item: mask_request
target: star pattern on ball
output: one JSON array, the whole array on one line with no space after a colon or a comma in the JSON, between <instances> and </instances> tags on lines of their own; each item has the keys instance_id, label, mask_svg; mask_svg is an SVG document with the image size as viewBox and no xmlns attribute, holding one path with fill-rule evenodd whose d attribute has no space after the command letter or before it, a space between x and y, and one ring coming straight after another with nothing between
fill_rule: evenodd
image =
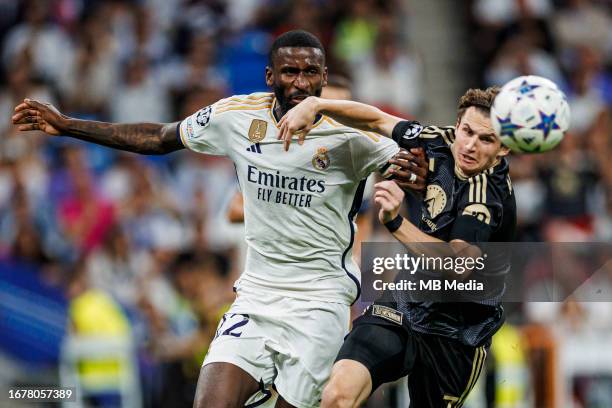
<instances>
[{"instance_id":1,"label":"star pattern on ball","mask_svg":"<svg viewBox=\"0 0 612 408\"><path fill-rule=\"evenodd\" d=\"M551 130L561 129L556 122L556 114L546 115L544 112L540 111L539 112L541 118L541 122L534 128L541 130L544 134L544 138L547 138Z\"/></svg>"},{"instance_id":2,"label":"star pattern on ball","mask_svg":"<svg viewBox=\"0 0 612 408\"><path fill-rule=\"evenodd\" d=\"M523 127L521 126L511 122L510 116L508 116L508 117L504 119L499 117L497 118L499 123L501 127L500 132L500 136L505 136L512 137L513 139L515 131Z\"/></svg>"},{"instance_id":3,"label":"star pattern on ball","mask_svg":"<svg viewBox=\"0 0 612 408\"><path fill-rule=\"evenodd\" d=\"M539 85L535 85L529 84L525 79L520 85L518 89L518 92L522 95L526 95L532 92L534 89L539 87Z\"/></svg>"}]
</instances>

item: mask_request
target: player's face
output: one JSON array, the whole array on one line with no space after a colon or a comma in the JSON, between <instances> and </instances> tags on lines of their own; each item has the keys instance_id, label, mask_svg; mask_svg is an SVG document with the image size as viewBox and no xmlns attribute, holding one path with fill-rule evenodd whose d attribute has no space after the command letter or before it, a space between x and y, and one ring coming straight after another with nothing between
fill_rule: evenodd
<instances>
[{"instance_id":1,"label":"player's face","mask_svg":"<svg viewBox=\"0 0 612 408\"><path fill-rule=\"evenodd\" d=\"M452 146L452 152L457 166L468 176L476 174L494 165L498 159L508 153L508 149L502 146L500 139L496 136L489 117L474 107L470 107L465 112L463 116L456 126L455 141Z\"/></svg>"},{"instance_id":2,"label":"player's face","mask_svg":"<svg viewBox=\"0 0 612 408\"><path fill-rule=\"evenodd\" d=\"M326 84L327 78L327 69L324 65L324 55L322 51L316 48L304 47L284 47L278 49L272 58L273 67L266 67L266 82L273 90L283 114L309 96L320 96L322 89Z\"/></svg>"}]
</instances>

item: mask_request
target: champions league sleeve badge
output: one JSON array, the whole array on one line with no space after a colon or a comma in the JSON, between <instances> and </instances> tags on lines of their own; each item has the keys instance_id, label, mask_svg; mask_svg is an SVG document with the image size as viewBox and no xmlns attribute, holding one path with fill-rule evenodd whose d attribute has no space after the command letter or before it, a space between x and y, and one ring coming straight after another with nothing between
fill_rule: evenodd
<instances>
[{"instance_id":1,"label":"champions league sleeve badge","mask_svg":"<svg viewBox=\"0 0 612 408\"><path fill-rule=\"evenodd\" d=\"M210 121L212 111L212 107L211 106L207 106L199 111L198 112L195 119L197 124L202 127L206 127Z\"/></svg>"},{"instance_id":2,"label":"champions league sleeve badge","mask_svg":"<svg viewBox=\"0 0 612 408\"><path fill-rule=\"evenodd\" d=\"M314 155L312 159L312 163L315 168L319 170L324 170L328 168L330 164L330 157L329 159L327 148L323 147L319 147L316 154Z\"/></svg>"},{"instance_id":3,"label":"champions league sleeve badge","mask_svg":"<svg viewBox=\"0 0 612 408\"><path fill-rule=\"evenodd\" d=\"M403 138L409 140L418 137L423 129L423 126L419 123L415 121L412 121L407 128L404 133Z\"/></svg>"}]
</instances>

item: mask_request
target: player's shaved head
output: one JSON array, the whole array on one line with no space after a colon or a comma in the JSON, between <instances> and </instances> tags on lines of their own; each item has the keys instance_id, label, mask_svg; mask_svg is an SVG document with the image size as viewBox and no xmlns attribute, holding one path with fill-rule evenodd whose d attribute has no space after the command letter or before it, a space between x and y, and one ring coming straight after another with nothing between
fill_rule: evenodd
<instances>
[{"instance_id":1,"label":"player's shaved head","mask_svg":"<svg viewBox=\"0 0 612 408\"><path fill-rule=\"evenodd\" d=\"M276 38L271 47L268 55L269 65L273 67L274 61L274 57L280 48L291 47L295 47L314 48L320 50L325 59L325 51L323 46L319 39L315 35L303 30L292 30L282 34Z\"/></svg>"}]
</instances>

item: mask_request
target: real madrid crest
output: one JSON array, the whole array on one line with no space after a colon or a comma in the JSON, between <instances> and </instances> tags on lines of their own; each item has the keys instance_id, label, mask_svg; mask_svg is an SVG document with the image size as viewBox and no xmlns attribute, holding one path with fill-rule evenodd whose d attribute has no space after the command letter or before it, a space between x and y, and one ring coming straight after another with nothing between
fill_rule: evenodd
<instances>
[{"instance_id":1,"label":"real madrid crest","mask_svg":"<svg viewBox=\"0 0 612 408\"><path fill-rule=\"evenodd\" d=\"M324 170L329 167L330 163L330 160L328 154L327 148L323 147L319 147L316 154L314 155L312 159L312 163L315 168L320 170Z\"/></svg>"},{"instance_id":2,"label":"real madrid crest","mask_svg":"<svg viewBox=\"0 0 612 408\"><path fill-rule=\"evenodd\" d=\"M265 138L267 129L267 122L263 120L258 119L254 119L251 123L248 133L249 140L253 143L259 143Z\"/></svg>"},{"instance_id":3,"label":"real madrid crest","mask_svg":"<svg viewBox=\"0 0 612 408\"><path fill-rule=\"evenodd\" d=\"M426 205L431 218L434 218L442 212L446 206L447 200L446 194L441 186L436 184L432 184L427 186L425 201L424 201Z\"/></svg>"}]
</instances>

